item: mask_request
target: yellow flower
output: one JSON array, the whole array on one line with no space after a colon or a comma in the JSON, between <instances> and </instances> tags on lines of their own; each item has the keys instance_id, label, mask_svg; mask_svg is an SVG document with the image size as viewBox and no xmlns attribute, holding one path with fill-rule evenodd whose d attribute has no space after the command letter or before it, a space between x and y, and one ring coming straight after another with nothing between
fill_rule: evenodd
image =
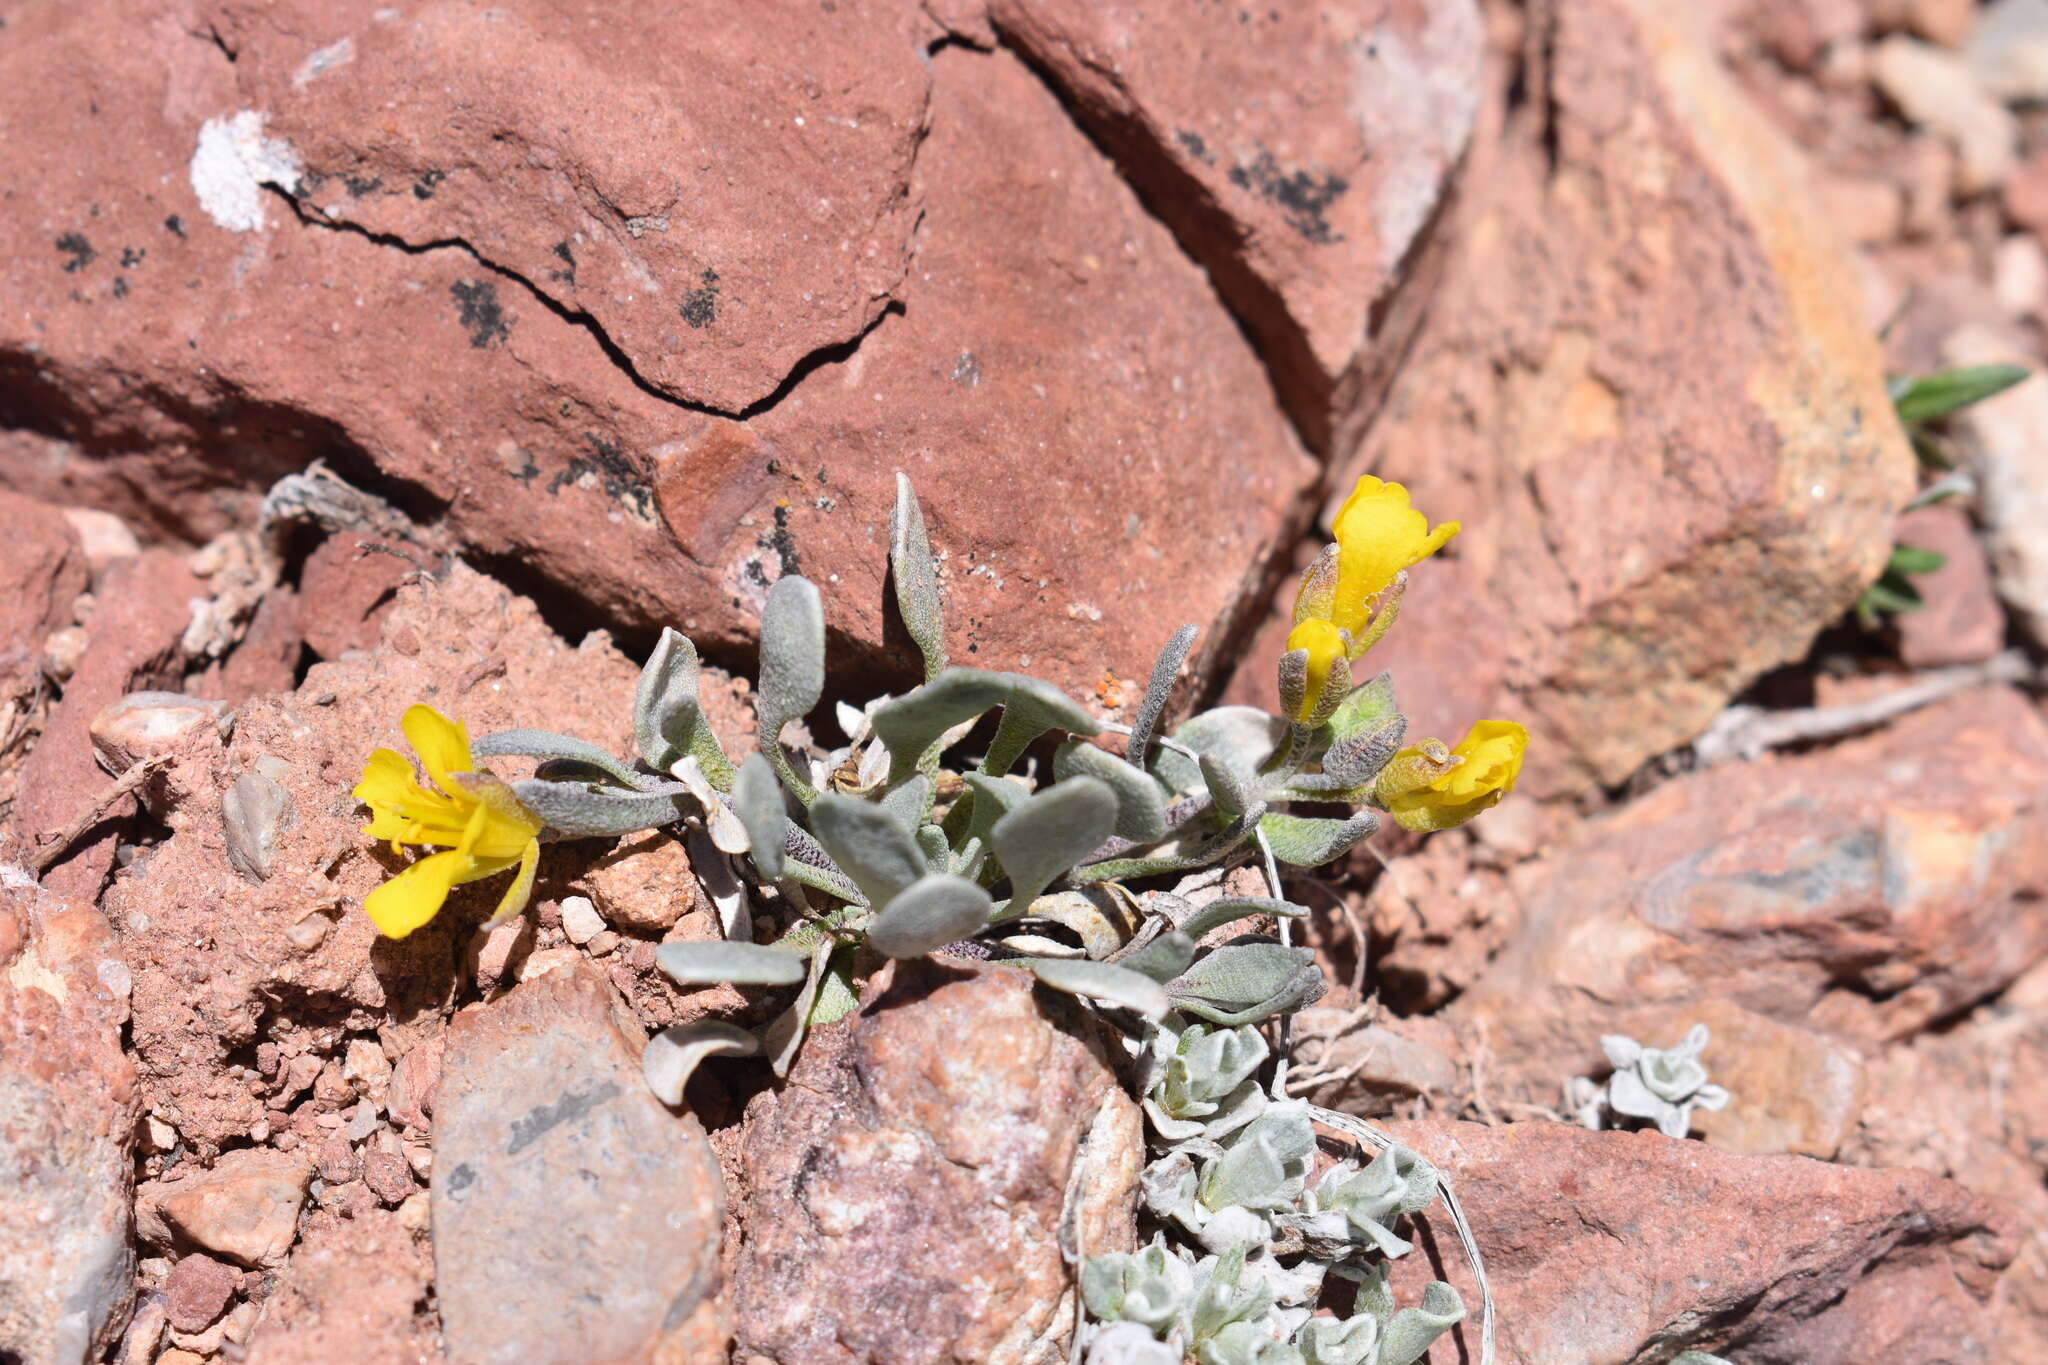
<instances>
[{"instance_id":1,"label":"yellow flower","mask_svg":"<svg viewBox=\"0 0 2048 1365\"><path fill-rule=\"evenodd\" d=\"M1528 732L1520 723L1502 720L1480 720L1455 747L1447 749L1440 740L1431 739L1399 751L1380 774L1375 785L1375 798L1403 827L1419 831L1434 831L1462 824L1493 805L1514 788L1528 743Z\"/></svg>"},{"instance_id":2,"label":"yellow flower","mask_svg":"<svg viewBox=\"0 0 2048 1365\"><path fill-rule=\"evenodd\" d=\"M492 917L493 924L520 912L529 900L537 862L541 821L522 806L503 783L475 767L464 727L421 703L408 708L400 723L434 787L422 787L411 763L393 749L378 749L369 756L362 780L351 793L374 812L365 834L390 841L394 853L404 844L444 848L411 864L365 898L364 908L381 934L400 939L434 918L454 885L488 877L516 866L519 870Z\"/></svg>"},{"instance_id":3,"label":"yellow flower","mask_svg":"<svg viewBox=\"0 0 2048 1365\"><path fill-rule=\"evenodd\" d=\"M1300 622L1291 631L1286 641L1285 652L1306 651L1306 667L1300 698L1294 701L1290 718L1301 724L1309 724L1324 707L1324 695L1333 667L1346 658L1348 640L1339 629L1327 621L1311 617ZM1341 681L1348 692L1350 671L1346 665Z\"/></svg>"},{"instance_id":4,"label":"yellow flower","mask_svg":"<svg viewBox=\"0 0 2048 1365\"><path fill-rule=\"evenodd\" d=\"M1356 639L1363 638L1373 599L1390 586L1399 573L1433 554L1461 530L1459 522L1446 522L1431 530L1426 517L1412 507L1406 487L1368 475L1361 477L1335 518L1334 529L1338 547L1336 581L1327 619Z\"/></svg>"}]
</instances>

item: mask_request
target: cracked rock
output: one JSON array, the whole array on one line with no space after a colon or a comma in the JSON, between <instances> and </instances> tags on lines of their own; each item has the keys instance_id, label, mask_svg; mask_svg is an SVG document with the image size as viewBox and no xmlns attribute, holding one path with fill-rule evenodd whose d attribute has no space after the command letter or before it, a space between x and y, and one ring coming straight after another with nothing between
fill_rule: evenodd
<instances>
[{"instance_id":1,"label":"cracked rock","mask_svg":"<svg viewBox=\"0 0 2048 1365\"><path fill-rule=\"evenodd\" d=\"M1397 678L1416 733L1454 737L1483 715L1525 718L1533 735L1522 785L1537 796L1621 783L1648 759L1688 741L1762 671L1798 658L1878 575L1891 549L1895 513L1910 494L1915 460L1890 409L1881 362L1841 240L1808 189L1813 172L1725 73L1692 8L1638 0L1566 0L1532 19L1548 57L1542 97L1527 100L1472 174L1473 199L1442 289L1354 469L1407 482L1418 506L1464 525L1450 551L1415 576L1398 625L1373 656Z\"/></svg>"}]
</instances>

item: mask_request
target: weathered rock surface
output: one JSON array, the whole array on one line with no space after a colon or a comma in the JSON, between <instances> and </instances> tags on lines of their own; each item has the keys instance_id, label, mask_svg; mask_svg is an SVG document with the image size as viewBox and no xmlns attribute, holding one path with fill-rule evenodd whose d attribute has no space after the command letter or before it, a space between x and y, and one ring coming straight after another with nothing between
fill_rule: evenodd
<instances>
[{"instance_id":1,"label":"weathered rock surface","mask_svg":"<svg viewBox=\"0 0 2048 1365\"><path fill-rule=\"evenodd\" d=\"M87 645L38 741L22 764L18 798L8 817L23 846L34 848L41 836L57 834L88 809L111 783L96 760L90 726L103 710L129 692L174 680L184 659L179 644L191 616L191 599L206 595L179 555L153 550L110 567L96 595ZM134 797L123 797L44 874L44 883L59 893L89 901L96 898L113 864L115 839L134 811Z\"/></svg>"},{"instance_id":2,"label":"weathered rock surface","mask_svg":"<svg viewBox=\"0 0 2048 1365\"><path fill-rule=\"evenodd\" d=\"M98 911L73 907L32 885L18 868L0 866L0 1357L56 1365L86 1365L120 1336L135 1296L130 1137L137 1117L135 1069L121 1048L121 1028L128 1012L129 974Z\"/></svg>"},{"instance_id":3,"label":"weathered rock surface","mask_svg":"<svg viewBox=\"0 0 2048 1365\"><path fill-rule=\"evenodd\" d=\"M1473 212L1426 325L1367 441L1360 467L1407 483L1432 516L1465 524L1449 551L1415 574L1400 623L1374 654L1375 667L1392 667L1419 731L1454 737L1481 715L1514 715L1533 729L1524 789L1538 795L1621 781L1644 760L1697 734L1731 694L1765 669L1798 656L1880 571L1914 465L1885 397L1879 358L1836 236L1809 195L1807 169L1718 69L1711 46L1680 28L1693 11L1639 0L1570 0L1533 19L1532 49L1546 54L1499 146L1473 153Z\"/></svg>"},{"instance_id":4,"label":"weathered rock surface","mask_svg":"<svg viewBox=\"0 0 2048 1365\"><path fill-rule=\"evenodd\" d=\"M792 1365L953 1361L1011 1365L1064 1359L1074 1311L1074 1290L1061 1251L1083 1256L1130 1248L1142 1145L1141 1116L1087 1037L1086 1017L1045 998L1021 971L902 962L847 1022L808 1038L786 1087L755 1099L747 1114L745 1235L735 1284L740 1336L736 1354Z\"/></svg>"},{"instance_id":5,"label":"weathered rock surface","mask_svg":"<svg viewBox=\"0 0 2048 1365\"><path fill-rule=\"evenodd\" d=\"M2035 642L2048 641L2048 529L2048 473L2038 455L2048 436L2048 379L2037 373L2016 387L1964 410L1954 421L1969 440L1990 553L2000 596ZM1942 343L1942 360L1953 365L1972 365L2019 362L2037 368L2031 352L2003 330L1980 324L1965 324Z\"/></svg>"},{"instance_id":6,"label":"weathered rock surface","mask_svg":"<svg viewBox=\"0 0 2048 1365\"><path fill-rule=\"evenodd\" d=\"M88 582L88 561L76 530L49 505L0 489L0 702L10 701L35 685L45 636L70 622L72 604Z\"/></svg>"},{"instance_id":7,"label":"weathered rock surface","mask_svg":"<svg viewBox=\"0 0 2048 1365\"><path fill-rule=\"evenodd\" d=\"M1409 7L1370 0L1321 6L1239 7L1145 3L1110 7L1079 0L991 0L986 17L998 34L1047 74L1193 256L1209 270L1220 294L1258 342L1281 400L1313 449L1349 453L1417 319L1434 273L1420 262L1479 108L1484 43L1479 8L1468 0Z\"/></svg>"},{"instance_id":8,"label":"weathered rock surface","mask_svg":"<svg viewBox=\"0 0 2048 1365\"><path fill-rule=\"evenodd\" d=\"M1183 619L1215 628L1197 670L1213 673L1224 637L1260 590L1269 549L1298 530L1316 471L1270 394L1266 371L1208 280L1019 59L951 44L910 0L805 15L832 39L802 48L714 3L586 22L598 9L514 2L480 17L455 4L390 17L379 7L204 5L202 19L153 0L25 15L1 60L84 73L56 90L4 82L19 182L39 189L7 245L33 267L1 284L0 366L8 378L4 464L17 487L107 507L156 528L201 539L248 512L258 490L316 455L442 527L451 543L528 590L547 586L611 626L678 625L733 657L747 652L767 581L797 567L827 586L831 625L867 668L909 669L881 611L882 554L896 468L917 478L947 563L956 657L1044 669L1076 693L1143 675L1161 640ZM1468 6L1451 11L1446 38L1363 5L1331 31L1354 37L1298 111L1285 25L1243 71L1287 74L1238 139L1214 130L1230 218L1257 229L1251 253L1288 300L1284 328L1330 336L1330 374L1388 348L1357 333L1428 213L1463 119L1414 113L1413 92L1449 90L1471 55ZM1312 205L1334 174L1359 186L1322 212L1341 243L1302 243L1287 200ZM1180 55L1145 59L1167 125L1183 126ZM1347 276L1359 253L1380 263L1365 286ZM72 130L119 128L102 147Z\"/></svg>"},{"instance_id":9,"label":"weathered rock surface","mask_svg":"<svg viewBox=\"0 0 2048 1365\"><path fill-rule=\"evenodd\" d=\"M348 650L374 648L398 587L418 571L404 547L382 539L343 533L329 537L309 554L301 571L299 625L304 642L322 659L336 659Z\"/></svg>"},{"instance_id":10,"label":"weathered rock surface","mask_svg":"<svg viewBox=\"0 0 2048 1365\"><path fill-rule=\"evenodd\" d=\"M145 1238L160 1245L204 1249L248 1267L274 1268L282 1264L297 1236L299 1215L314 1174L314 1164L301 1155L265 1148L243 1148L223 1153L210 1168L146 1183L137 1194L138 1218Z\"/></svg>"},{"instance_id":11,"label":"weathered rock surface","mask_svg":"<svg viewBox=\"0 0 2048 1365\"><path fill-rule=\"evenodd\" d=\"M1957 1185L1917 1171L1852 1169L1795 1157L1744 1157L1656 1134L1589 1133L1566 1125L1421 1122L1388 1127L1451 1176L1479 1239L1499 1311L1499 1360L1517 1365L1618 1365L1698 1347L1759 1365L1855 1365L1884 1360L1971 1361L1989 1359L1998 1332L1990 1304L1995 1278L2015 1253L2013 1233L1989 1203ZM1430 1214L1440 1266L1421 1253L1396 1263L1397 1298L1409 1302L1427 1278L1447 1278L1472 1305L1478 1298L1446 1217ZM1459 1330L1476 1360L1476 1326L1470 1319Z\"/></svg>"},{"instance_id":12,"label":"weathered rock surface","mask_svg":"<svg viewBox=\"0 0 2048 1365\"><path fill-rule=\"evenodd\" d=\"M509 297L524 284L611 341L647 384L690 404L734 415L770 397L808 356L856 341L898 294L911 258L917 207L905 184L924 129L927 78L905 25L915 11L889 6L826 11L788 0L769 8L693 5L622 11L610 4L432 5L402 21L380 15L377 0L304 0L284 5L221 4L221 38L237 52L236 89L247 107L268 112L267 136L287 142L303 167L295 193L301 213L417 246L452 243L490 267ZM476 335L516 324L492 320L487 291L470 296ZM805 42L774 40L801 25Z\"/></svg>"},{"instance_id":13,"label":"weathered rock surface","mask_svg":"<svg viewBox=\"0 0 2048 1365\"><path fill-rule=\"evenodd\" d=\"M423 1306L431 1292L431 1258L394 1214L377 1213L342 1219L324 1216L311 1221L304 1238L283 1269L244 1358L251 1365L315 1365L344 1360L370 1365L423 1365L444 1360L431 1315Z\"/></svg>"},{"instance_id":14,"label":"weathered rock surface","mask_svg":"<svg viewBox=\"0 0 2048 1365\"><path fill-rule=\"evenodd\" d=\"M1896 618L1901 660L1914 667L1937 667L1985 661L2005 645L2006 619L1997 599L1985 551L1965 510L1941 503L1907 513L1898 520L1897 541L1943 555L1942 567L1911 579L1924 604L1921 610L1905 613Z\"/></svg>"},{"instance_id":15,"label":"weathered rock surface","mask_svg":"<svg viewBox=\"0 0 2048 1365\"><path fill-rule=\"evenodd\" d=\"M1592 821L1536 869L1525 897L1522 927L1486 973L1449 1011L1464 1026L1484 1026L1497 1057L1510 1059L1538 1102L1552 1103L1560 1079L1599 1068L1598 1035L1636 1024L1653 1008L1681 1034L1690 1007L1721 1000L1780 1024L1808 1026L1872 1043L1912 1033L2005 987L2048 949L2040 889L2048 880L2048 725L2019 693L1994 687L1930 707L1874 735L1809 755L1726 766L1675 779L1610 816Z\"/></svg>"},{"instance_id":16,"label":"weathered rock surface","mask_svg":"<svg viewBox=\"0 0 2048 1365\"><path fill-rule=\"evenodd\" d=\"M883 557L894 468L908 472L923 499L947 597L949 651L959 663L1038 672L1092 701L1105 678L1141 679L1179 621L1205 625L1192 672L1214 677L1231 631L1257 607L1271 549L1299 526L1316 472L1280 413L1260 398L1266 375L1196 268L1019 58L950 45L933 55L932 130L920 152L913 187L926 210L904 314L887 317L846 362L818 369L774 407L743 424L701 417L682 424L653 485L667 527L696 561L726 564L723 588L755 611L766 579L797 567L824 587L828 626L869 655L900 643L883 619ZM716 632L732 614L705 605L688 616Z\"/></svg>"},{"instance_id":17,"label":"weathered rock surface","mask_svg":"<svg viewBox=\"0 0 2048 1365\"><path fill-rule=\"evenodd\" d=\"M558 1365L655 1357L685 1362L723 1361L729 1332L719 1288L723 1187L716 1161L694 1116L671 1114L648 1091L638 1064L644 1036L599 969L579 962L530 980L499 1000L463 1013L452 1024L435 1114L432 1203L435 1280L449 1359L459 1365Z\"/></svg>"},{"instance_id":18,"label":"weathered rock surface","mask_svg":"<svg viewBox=\"0 0 2048 1365\"><path fill-rule=\"evenodd\" d=\"M438 1027L455 991L452 967L503 889L496 881L459 888L436 921L403 941L381 940L360 909L361 899L399 865L361 837L364 812L349 794L372 746L408 749L397 726L406 706L421 700L465 721L472 736L508 726L554 725L624 754L635 669L598 633L572 649L550 630L529 603L460 565L443 580L403 588L386 623L383 648L370 655L315 666L299 691L245 702L228 749L172 777L185 795L166 811L173 837L116 880L106 902L139 978L133 1036L149 1106L203 1152L234 1144L272 1109L292 1105L294 1069L336 1049L347 1031L377 1030L395 1060ZM268 878L246 876L232 863L224 809L237 783L254 776L277 785L282 800L248 803L240 818L278 817L237 837L267 852ZM271 1073L225 1067L231 1052L270 1043L283 1053ZM536 899L555 894L565 852L552 848L543 861ZM352 1091L322 1101L337 1109Z\"/></svg>"}]
</instances>

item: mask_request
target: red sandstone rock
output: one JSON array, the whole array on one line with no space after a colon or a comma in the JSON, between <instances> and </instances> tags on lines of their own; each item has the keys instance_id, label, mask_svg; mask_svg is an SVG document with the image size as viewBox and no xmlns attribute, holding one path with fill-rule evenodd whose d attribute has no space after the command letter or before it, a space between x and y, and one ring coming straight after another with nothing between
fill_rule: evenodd
<instances>
[{"instance_id":1,"label":"red sandstone rock","mask_svg":"<svg viewBox=\"0 0 2048 1365\"><path fill-rule=\"evenodd\" d=\"M120 1045L128 1010L129 974L98 911L73 907L28 882L18 868L0 868L0 1250L0 1357L29 1361L91 1360L120 1336L135 1296L130 1137L138 1117L134 1067Z\"/></svg>"},{"instance_id":2,"label":"red sandstone rock","mask_svg":"<svg viewBox=\"0 0 2048 1365\"><path fill-rule=\"evenodd\" d=\"M347 1219L322 1214L310 1219L306 1235L283 1269L246 1351L248 1365L329 1365L338 1360L360 1361L370 1365L431 1365L444 1360L432 1311L425 1307L431 1296L430 1258L392 1212L372 1211Z\"/></svg>"},{"instance_id":3,"label":"red sandstone rock","mask_svg":"<svg viewBox=\"0 0 2048 1365\"><path fill-rule=\"evenodd\" d=\"M899 963L844 1026L819 1031L807 1039L786 1088L757 1097L747 1113L745 1177L751 1196L735 1289L739 1318L738 1354L791 1365L945 1359L1015 1365L1062 1355L1073 1312L1073 1286L1061 1256L1063 1212L1073 1198L1074 1243L1085 1255L1130 1249L1143 1120L1088 1037L1086 1016L1035 995L1029 977L1009 968L963 968L925 961Z\"/></svg>"},{"instance_id":4,"label":"red sandstone rock","mask_svg":"<svg viewBox=\"0 0 2048 1365\"><path fill-rule=\"evenodd\" d=\"M1995 655L2005 644L2006 621L1997 599L1986 553L1966 512L1948 505L1935 505L1904 514L1898 522L1897 542L1943 554L1945 563L1931 573L1915 575L1910 580L1922 598L1923 608L1896 617L1901 660L1914 667L1936 667L1984 661Z\"/></svg>"},{"instance_id":5,"label":"red sandstone rock","mask_svg":"<svg viewBox=\"0 0 2048 1365\"><path fill-rule=\"evenodd\" d=\"M1768 1020L1861 1038L1868 1045L1913 1033L2000 990L2048 951L2048 921L2038 889L2048 882L2048 726L2024 697L2001 687L1973 693L1915 714L1874 735L1805 756L1724 766L1679 778L1581 829L1533 870L1522 892L1522 926L1485 974L1449 1011L1462 1026L1481 1027L1527 1098L1553 1104L1560 1079L1598 1070L1600 1033L1625 1030L1654 1008L1673 1039L1707 1001L1728 1001ZM1820 1148L1839 1136L1854 1107L1813 1097L1833 1118L1788 1119ZM1787 1043L1763 1039L1761 1052L1784 1053ZM1852 1014L1840 1003L1868 996ZM1720 1075L1710 1044L1708 1072Z\"/></svg>"},{"instance_id":6,"label":"red sandstone rock","mask_svg":"<svg viewBox=\"0 0 2048 1365\"><path fill-rule=\"evenodd\" d=\"M1186 6L1166 0L1111 6L1080 0L989 0L989 18L1003 39L1043 69L1216 283L1217 291L1258 341L1281 399L1314 449L1348 454L1371 417L1425 300L1434 272L1424 264L1450 177L1472 130L1482 88L1483 30L1478 5L1460 0L1413 6L1364 1L1312 6Z\"/></svg>"},{"instance_id":7,"label":"red sandstone rock","mask_svg":"<svg viewBox=\"0 0 2048 1365\"><path fill-rule=\"evenodd\" d=\"M1567 0L1539 23L1541 93L1521 102L1491 165L1472 166L1473 211L1439 297L1356 467L1406 482L1432 518L1462 520L1462 535L1414 576L1399 624L1375 651L1373 667L1391 667L1418 730L1454 737L1479 716L1512 715L1533 730L1523 790L1539 795L1621 782L1644 761L1696 735L1732 694L1765 669L1798 657L1880 571L1915 465L1884 394L1882 369L1836 234L1809 196L1809 170L1721 73L1709 44L1684 30L1692 9L1637 0Z\"/></svg>"},{"instance_id":8,"label":"red sandstone rock","mask_svg":"<svg viewBox=\"0 0 2048 1365\"><path fill-rule=\"evenodd\" d=\"M1546 1122L1492 1128L1470 1123L1420 1122L1388 1127L1452 1178L1482 1248L1499 1312L1499 1355L1504 1365L1557 1361L1615 1365L1691 1347L1729 1351L1734 1358L1839 1365L1921 1357L1951 1361L1986 1359L1997 1335L1989 1303L1996 1275L2015 1255L2014 1233L1990 1204L1957 1185L1916 1171L1851 1169L1796 1157L1742 1157L1656 1134L1594 1133ZM1447 1219L1437 1209L1428 1216L1441 1263L1419 1253L1394 1263L1398 1300L1407 1302L1440 1273L1474 1305L1478 1300ZM1476 1324L1470 1318L1458 1330L1476 1360Z\"/></svg>"},{"instance_id":9,"label":"red sandstone rock","mask_svg":"<svg viewBox=\"0 0 2048 1365\"><path fill-rule=\"evenodd\" d=\"M227 1263L196 1252L181 1257L173 1267L165 1284L169 1326L183 1332L201 1332L219 1318L236 1292L242 1272Z\"/></svg>"},{"instance_id":10,"label":"red sandstone rock","mask_svg":"<svg viewBox=\"0 0 2048 1365\"><path fill-rule=\"evenodd\" d=\"M77 532L51 506L0 489L0 700L7 700L31 688L36 681L45 637L71 620L72 602L87 585L87 561Z\"/></svg>"},{"instance_id":11,"label":"red sandstone rock","mask_svg":"<svg viewBox=\"0 0 2048 1365\"><path fill-rule=\"evenodd\" d=\"M680 625L716 652L747 653L767 580L799 566L825 588L832 631L856 649L844 668L910 676L908 653L884 628L881 555L897 468L916 478L947 565L953 652L965 662L1040 668L1081 696L1104 677L1142 678L1159 643L1184 619L1210 627L1196 675L1214 676L1275 542L1292 536L1316 471L1268 394L1267 371L1196 264L1017 57L946 45L924 60L937 29L907 0L805 18L838 36L815 51L707 3L588 25L556 5L501 5L488 23L453 5L379 21L371 3L293 13L211 5L205 25L129 0L112 10L48 9L20 19L8 55L82 75L54 91L21 77L0 84L18 178L43 190L5 243L29 268L0 284L0 344L27 432L75 443L62 461L32 441L8 442L0 459L17 486L100 505L201 540L250 508L257 491L315 455L342 448L366 481L441 527L463 552L618 626ZM1333 212L1350 245L1270 257L1300 300L1384 299L1391 281L1308 280L1304 263L1393 250L1436 188L1421 178L1405 199L1347 164L1356 194L1388 209L1370 244L1351 201ZM1379 114L1275 112L1232 158L1271 153L1275 175L1410 140L1345 134L1311 151L1274 130L1350 126L1403 114L1405 93ZM1234 209L1268 241L1298 233L1255 184ZM703 63L639 63L681 31ZM1317 75L1317 91L1336 92L1346 62L1373 67L1356 49ZM120 128L118 150L80 146L79 127ZM1405 53L1428 41L1390 19ZM1292 62L1279 45L1246 69ZM411 252L342 224L424 246Z\"/></svg>"},{"instance_id":12,"label":"red sandstone rock","mask_svg":"<svg viewBox=\"0 0 2048 1365\"><path fill-rule=\"evenodd\" d=\"M176 679L180 641L190 615L190 602L205 592L179 556L165 551L153 551L109 567L90 624L90 641L43 733L23 765L17 802L9 817L24 843L34 848L42 835L55 835L89 807L111 783L95 760L89 727L102 710L127 693ZM125 797L44 876L45 883L60 894L95 899L111 867L116 833L133 809L133 797Z\"/></svg>"},{"instance_id":13,"label":"red sandstone rock","mask_svg":"<svg viewBox=\"0 0 2048 1365\"><path fill-rule=\"evenodd\" d=\"M338 658L345 650L373 648L398 587L419 571L408 559L389 552L405 548L385 540L344 533L329 537L310 554L302 570L300 582L300 628L306 644L323 659Z\"/></svg>"},{"instance_id":14,"label":"red sandstone rock","mask_svg":"<svg viewBox=\"0 0 2048 1365\"><path fill-rule=\"evenodd\" d=\"M219 674L208 677L211 685L201 690L203 695L218 695L235 707L254 695L291 690L295 684L304 640L300 624L301 598L288 586L276 585L257 604L245 635L219 667Z\"/></svg>"}]
</instances>

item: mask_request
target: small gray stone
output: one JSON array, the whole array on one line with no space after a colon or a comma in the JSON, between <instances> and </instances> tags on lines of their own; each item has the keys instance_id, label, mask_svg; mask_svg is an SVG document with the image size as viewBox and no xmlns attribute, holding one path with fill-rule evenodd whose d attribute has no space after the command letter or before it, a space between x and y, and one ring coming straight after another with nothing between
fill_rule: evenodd
<instances>
[{"instance_id":1,"label":"small gray stone","mask_svg":"<svg viewBox=\"0 0 2048 1365\"><path fill-rule=\"evenodd\" d=\"M248 772L237 778L221 802L228 860L237 873L252 884L268 879L278 832L290 826L296 816L292 797L285 787L263 772Z\"/></svg>"},{"instance_id":2,"label":"small gray stone","mask_svg":"<svg viewBox=\"0 0 2048 1365\"><path fill-rule=\"evenodd\" d=\"M579 959L523 984L499 999L452 1021L434 1115L434 1177L430 1191L436 1279L448 1358L453 1365L555 1365L631 1358L724 1359L717 1282L724 1193L715 1158L694 1116L674 1116L648 1093L638 1062L644 1039L601 970Z\"/></svg>"}]
</instances>

